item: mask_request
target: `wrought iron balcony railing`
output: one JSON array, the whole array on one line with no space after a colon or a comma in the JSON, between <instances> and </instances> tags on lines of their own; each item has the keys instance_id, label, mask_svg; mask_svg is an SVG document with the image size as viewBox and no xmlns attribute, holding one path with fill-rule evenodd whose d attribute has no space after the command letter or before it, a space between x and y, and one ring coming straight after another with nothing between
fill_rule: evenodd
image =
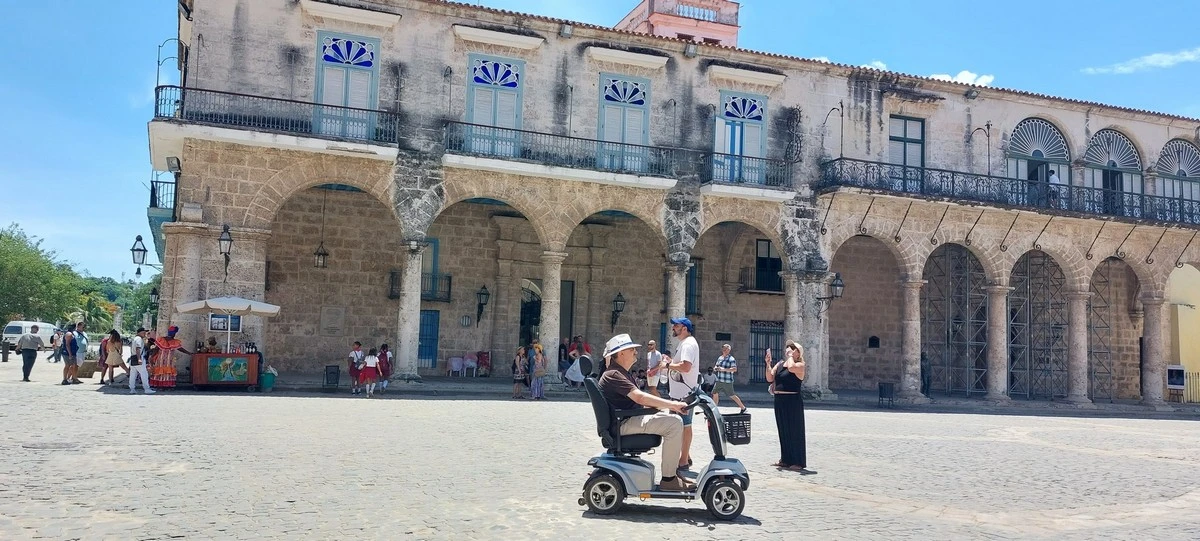
<instances>
[{"instance_id":1,"label":"wrought iron balcony railing","mask_svg":"<svg viewBox=\"0 0 1200 541\"><path fill-rule=\"evenodd\" d=\"M449 122L446 127L445 142L447 152L538 163L548 165L650 176L673 177L678 149L608 142L536 132L457 122Z\"/></svg>"},{"instance_id":2,"label":"wrought iron balcony railing","mask_svg":"<svg viewBox=\"0 0 1200 541\"><path fill-rule=\"evenodd\" d=\"M711 183L731 185L751 185L755 187L791 190L792 186L789 165L786 161L718 153L708 153L704 155L703 184Z\"/></svg>"},{"instance_id":3,"label":"wrought iron balcony railing","mask_svg":"<svg viewBox=\"0 0 1200 541\"><path fill-rule=\"evenodd\" d=\"M783 282L778 269L774 270L766 268L752 267L743 267L740 272L739 287L739 292L783 292Z\"/></svg>"},{"instance_id":4,"label":"wrought iron balcony railing","mask_svg":"<svg viewBox=\"0 0 1200 541\"><path fill-rule=\"evenodd\" d=\"M328 105L284 99L174 86L158 86L156 90L156 118L251 129L255 130L305 135L324 138L387 144L397 144L399 116L392 112Z\"/></svg>"},{"instance_id":5,"label":"wrought iron balcony railing","mask_svg":"<svg viewBox=\"0 0 1200 541\"><path fill-rule=\"evenodd\" d=\"M738 26L738 15L737 11L725 12L703 5L703 1L689 2L685 0L660 0L651 4L654 12L680 16L697 20L735 26Z\"/></svg>"},{"instance_id":6,"label":"wrought iron balcony railing","mask_svg":"<svg viewBox=\"0 0 1200 541\"><path fill-rule=\"evenodd\" d=\"M173 209L175 198L175 182L152 180L150 188L150 198L149 207L163 209Z\"/></svg>"},{"instance_id":7,"label":"wrought iron balcony railing","mask_svg":"<svg viewBox=\"0 0 1200 541\"><path fill-rule=\"evenodd\" d=\"M841 158L822 163L822 173L817 190L846 186L900 193L949 198L1019 207L1035 208L1192 225L1200 225L1200 201L1060 184L1056 184L937 169L914 167L845 158Z\"/></svg>"},{"instance_id":8,"label":"wrought iron balcony railing","mask_svg":"<svg viewBox=\"0 0 1200 541\"><path fill-rule=\"evenodd\" d=\"M441 302L450 302L451 298L452 284L452 276L447 274L435 273L422 273L421 278L421 300Z\"/></svg>"}]
</instances>

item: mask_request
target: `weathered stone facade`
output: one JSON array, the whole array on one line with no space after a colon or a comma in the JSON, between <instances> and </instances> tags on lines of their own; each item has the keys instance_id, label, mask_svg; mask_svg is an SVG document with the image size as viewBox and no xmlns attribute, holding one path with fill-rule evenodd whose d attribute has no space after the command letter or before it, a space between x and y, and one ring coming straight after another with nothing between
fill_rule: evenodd
<instances>
[{"instance_id":1,"label":"weathered stone facade","mask_svg":"<svg viewBox=\"0 0 1200 541\"><path fill-rule=\"evenodd\" d=\"M444 373L447 358L487 350L502 374L521 336L523 291L539 292L541 342L581 333L597 348L613 332L631 332L639 341L657 337L662 322L685 311L689 265L701 271L697 332L706 366L727 340L744 364L738 380L752 378L751 321L783 322L781 333L804 344L810 365L807 386L820 395L835 389L870 390L881 382L898 382L902 397L919 401L919 366L932 254L946 245L962 246L978 263L980 279L970 287L987 339L976 346L979 368L989 374L1009 370L1013 273L1026 253L1045 253L1060 272L1051 291L1059 319L1046 325L1060 376L1049 393L1078 403L1101 398L1092 385L1097 366L1112 366L1113 396L1161 403L1166 316L1165 287L1176 262L1200 263L1192 229L1128 215L1098 216L1048 207L969 202L962 197L904 193L904 189L831 185L827 164L839 158L888 163L890 121L897 116L922 120L922 167L945 169L973 183L1017 177L1012 130L1031 117L1056 126L1070 160L1057 166L1066 185L1081 188L1095 167L1083 158L1100 129L1118 130L1139 155L1145 194L1155 194L1159 150L1173 140L1194 144L1200 121L983 88L825 63L699 44L697 56L684 55L682 42L575 23L570 38L559 33L561 21L430 0L332 1L195 0L183 46L189 47L187 87L306 102L318 101L318 36L329 33L378 41L370 96L373 119L395 118L398 140L365 143L319 134L315 125L299 137L222 118L162 115L150 124L155 164L169 151L181 159L176 206L180 220L165 227L163 303L171 305L217 294L235 294L281 304L283 313L268 321L248 321L242 339L264 343L273 364L290 370L313 371L340 358L349 341L392 342L403 375ZM648 85L646 144L673 157L671 175L598 170L518 153L483 156L448 147L452 123L470 121L469 54L520 61L519 134L572 148L595 148L600 134L600 73L637 78ZM710 168L723 92L744 92L764 98L764 158L785 168L790 186L715 188ZM756 241L771 241L780 261L782 292L748 292L741 269L757 267ZM421 271L432 262L453 280L450 301L422 300ZM438 311L436 354L418 360L420 311ZM321 200L326 198L324 242L331 255L328 269L312 268L312 251L320 240ZM226 224L236 239L227 270L213 240ZM1013 380L985 378L988 399L1005 400ZM203 336L198 317L167 316L185 326L184 339ZM832 272L840 272L847 289L842 299L826 299ZM611 325L612 299L619 291L628 302L615 327ZM492 295L478 323L475 292L485 285ZM394 273L398 273L399 298L387 298ZM359 191L323 190L322 185L349 186Z\"/></svg>"}]
</instances>

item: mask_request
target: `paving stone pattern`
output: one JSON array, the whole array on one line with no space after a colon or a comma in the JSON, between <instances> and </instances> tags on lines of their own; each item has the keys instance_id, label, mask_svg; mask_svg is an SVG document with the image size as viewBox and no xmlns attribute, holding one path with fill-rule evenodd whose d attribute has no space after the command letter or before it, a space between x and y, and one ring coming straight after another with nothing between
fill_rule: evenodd
<instances>
[{"instance_id":1,"label":"paving stone pattern","mask_svg":"<svg viewBox=\"0 0 1200 541\"><path fill-rule=\"evenodd\" d=\"M1049 417L885 411L808 411L809 465L820 474L803 477L769 468L778 450L771 410L755 407L753 444L731 448L749 467L753 479L743 517L731 523L715 523L700 503L656 502L633 504L614 517L595 517L576 504L598 444L590 408L580 400L531 401L392 395L379 399L311 393L250 394L179 391L137 396L87 383L69 387L56 386L59 366L38 361L32 383L19 383L19 363L0 364L0 539L162 539L179 538L378 539L683 539L870 539L1200 539L1200 425L1193 420ZM702 428L694 446L699 461L711 457Z\"/></svg>"}]
</instances>

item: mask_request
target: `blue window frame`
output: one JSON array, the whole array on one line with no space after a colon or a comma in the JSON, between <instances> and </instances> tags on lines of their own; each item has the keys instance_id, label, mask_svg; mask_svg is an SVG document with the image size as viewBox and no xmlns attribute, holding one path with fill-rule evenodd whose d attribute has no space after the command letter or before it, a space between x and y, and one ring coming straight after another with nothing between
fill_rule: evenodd
<instances>
[{"instance_id":1,"label":"blue window frame","mask_svg":"<svg viewBox=\"0 0 1200 541\"><path fill-rule=\"evenodd\" d=\"M765 179L765 164L762 160L765 154L767 111L767 97L759 95L721 91L714 135L713 179L728 182L749 182L762 183Z\"/></svg>"},{"instance_id":2,"label":"blue window frame","mask_svg":"<svg viewBox=\"0 0 1200 541\"><path fill-rule=\"evenodd\" d=\"M466 143L471 151L491 155L514 157L519 153L519 133L513 130L520 130L522 125L522 100L524 69L524 61L475 54L468 55L469 66L468 71L467 123L479 125L469 130Z\"/></svg>"},{"instance_id":3,"label":"blue window frame","mask_svg":"<svg viewBox=\"0 0 1200 541\"><path fill-rule=\"evenodd\" d=\"M437 355L439 346L440 312L436 310L420 310L418 360L425 368L437 368Z\"/></svg>"},{"instance_id":4,"label":"blue window frame","mask_svg":"<svg viewBox=\"0 0 1200 541\"><path fill-rule=\"evenodd\" d=\"M361 139L370 139L373 135L377 120L374 111L377 101L380 43L378 39L320 31L317 38L315 102L321 105L315 108L314 132L324 135Z\"/></svg>"},{"instance_id":5,"label":"blue window frame","mask_svg":"<svg viewBox=\"0 0 1200 541\"><path fill-rule=\"evenodd\" d=\"M598 105L598 131L600 143L599 168L623 171L645 171L648 157L644 147L648 142L650 83L649 79L604 73L600 73Z\"/></svg>"},{"instance_id":6,"label":"blue window frame","mask_svg":"<svg viewBox=\"0 0 1200 541\"><path fill-rule=\"evenodd\" d=\"M422 272L425 273L437 274L439 267L439 239L431 237L426 237L425 242L429 245L424 252L422 259Z\"/></svg>"}]
</instances>

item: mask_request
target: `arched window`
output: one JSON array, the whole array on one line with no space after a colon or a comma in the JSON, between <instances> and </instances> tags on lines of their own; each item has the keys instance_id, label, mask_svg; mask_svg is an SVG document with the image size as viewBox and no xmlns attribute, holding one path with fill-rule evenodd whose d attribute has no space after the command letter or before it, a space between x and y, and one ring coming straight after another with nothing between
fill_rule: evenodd
<instances>
[{"instance_id":1,"label":"arched window","mask_svg":"<svg viewBox=\"0 0 1200 541\"><path fill-rule=\"evenodd\" d=\"M1105 129L1097 132L1089 142L1084 158L1086 166L1083 185L1091 190L1085 196L1088 211L1121 216L1140 217L1142 212L1142 200L1140 196L1143 192L1142 160L1132 142L1121 133L1110 129Z\"/></svg>"},{"instance_id":2,"label":"arched window","mask_svg":"<svg viewBox=\"0 0 1200 541\"><path fill-rule=\"evenodd\" d=\"M1007 151L1008 161L1008 177L1025 182L1014 183L1009 190L1010 203L1021 205L1064 208L1066 194L1050 184L1070 185L1070 153L1065 137L1053 124L1041 118L1029 118L1020 122L1014 129L1010 138Z\"/></svg>"},{"instance_id":3,"label":"arched window","mask_svg":"<svg viewBox=\"0 0 1200 541\"><path fill-rule=\"evenodd\" d=\"M1193 144L1181 139L1175 139L1168 142L1162 150L1156 164L1157 177L1155 184L1155 195L1169 200L1161 204L1167 208L1159 208L1160 218L1188 223L1200 223L1200 151Z\"/></svg>"}]
</instances>

